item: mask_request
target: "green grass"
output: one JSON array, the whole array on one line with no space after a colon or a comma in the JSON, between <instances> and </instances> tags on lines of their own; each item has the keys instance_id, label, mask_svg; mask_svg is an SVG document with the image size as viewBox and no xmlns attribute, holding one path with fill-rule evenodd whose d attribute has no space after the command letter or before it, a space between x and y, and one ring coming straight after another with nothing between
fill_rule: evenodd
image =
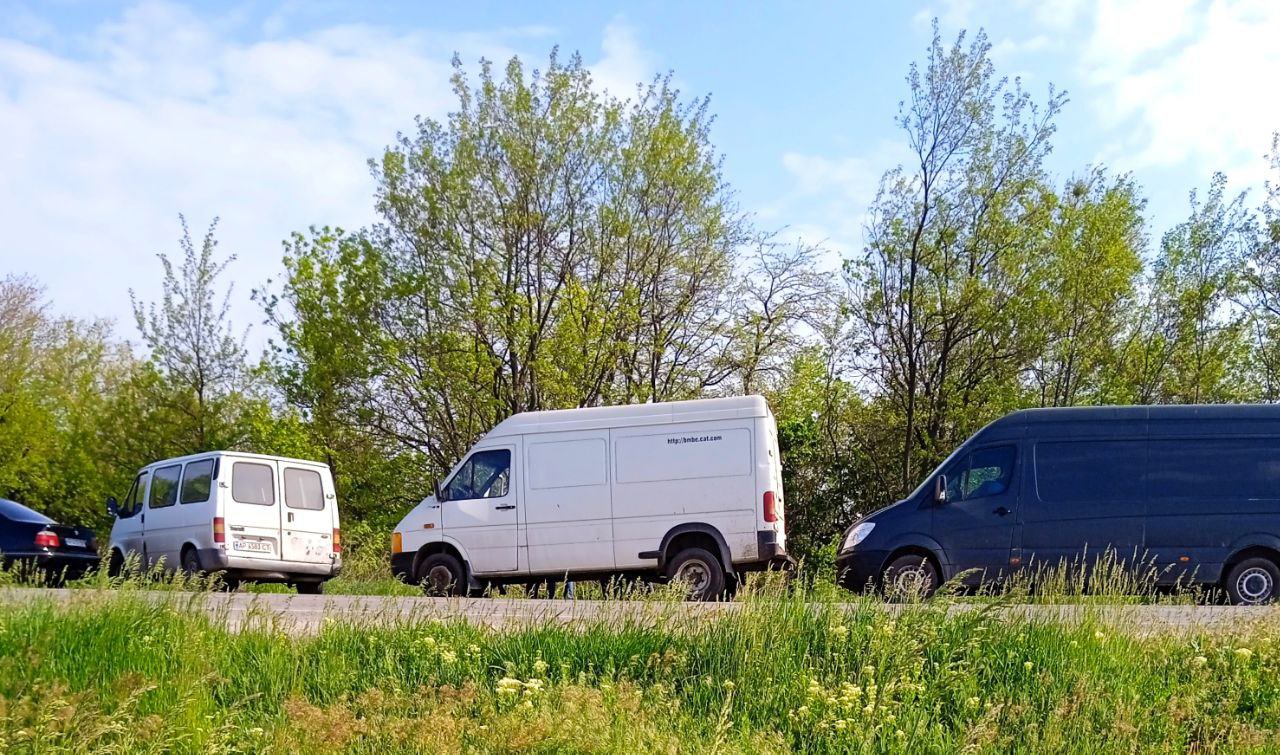
<instances>
[{"instance_id":1,"label":"green grass","mask_svg":"<svg viewBox=\"0 0 1280 755\"><path fill-rule=\"evenodd\" d=\"M990 609L948 615L946 600L909 605L896 617L867 598L842 607L772 590L745 596L741 613L713 621L676 620L659 627L619 624L492 631L457 623L374 628L332 624L316 637L288 637L268 622L233 635L181 597L155 603L126 591L90 593L73 609L41 601L0 611L0 751L363 752L963 752L1275 752L1280 744L1280 648L1275 627L1243 628L1234 636L1136 636L1092 621L1066 626L1003 618Z\"/></svg>"}]
</instances>

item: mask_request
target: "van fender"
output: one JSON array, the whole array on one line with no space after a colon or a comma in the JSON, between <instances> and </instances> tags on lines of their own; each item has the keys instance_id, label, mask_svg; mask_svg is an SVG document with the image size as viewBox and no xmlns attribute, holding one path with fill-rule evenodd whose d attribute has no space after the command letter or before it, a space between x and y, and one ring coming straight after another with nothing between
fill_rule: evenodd
<instances>
[{"instance_id":1,"label":"van fender","mask_svg":"<svg viewBox=\"0 0 1280 755\"><path fill-rule=\"evenodd\" d=\"M655 551L644 551L638 554L641 559L657 559L660 572L666 565L668 547L674 539L681 535L692 533L704 534L709 536L717 543L726 575L734 575L734 571L731 552L723 536L715 526L701 522L690 522L675 526L663 536L659 548Z\"/></svg>"},{"instance_id":2,"label":"van fender","mask_svg":"<svg viewBox=\"0 0 1280 755\"><path fill-rule=\"evenodd\" d=\"M913 548L920 549L930 552L936 558L943 573L944 581L953 577L953 568L948 555L944 548L933 537L920 533L908 533L890 542L885 548L886 554L885 559L877 571L877 575L884 570L893 554L905 548Z\"/></svg>"}]
</instances>

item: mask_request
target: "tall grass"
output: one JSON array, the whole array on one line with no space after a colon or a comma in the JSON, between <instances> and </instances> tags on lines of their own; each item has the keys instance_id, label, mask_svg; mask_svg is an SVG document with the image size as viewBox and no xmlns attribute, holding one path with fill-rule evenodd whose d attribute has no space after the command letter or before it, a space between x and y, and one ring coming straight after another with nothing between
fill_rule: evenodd
<instances>
[{"instance_id":1,"label":"tall grass","mask_svg":"<svg viewBox=\"0 0 1280 755\"><path fill-rule=\"evenodd\" d=\"M1242 627L1230 635L1136 635L1088 618L1069 625L1041 622L987 608L956 613L947 600L913 603L891 612L871 598L840 604L815 603L806 591L766 589L742 595L740 610L709 621L673 616L659 627L618 621L567 628L545 626L496 631L458 623L409 623L383 628L332 623L316 636L290 637L268 618L233 634L187 599L147 600L129 592L88 593L68 607L38 602L0 610L0 751L491 752L1095 752L1276 751L1280 744L1280 647L1275 626Z\"/></svg>"}]
</instances>

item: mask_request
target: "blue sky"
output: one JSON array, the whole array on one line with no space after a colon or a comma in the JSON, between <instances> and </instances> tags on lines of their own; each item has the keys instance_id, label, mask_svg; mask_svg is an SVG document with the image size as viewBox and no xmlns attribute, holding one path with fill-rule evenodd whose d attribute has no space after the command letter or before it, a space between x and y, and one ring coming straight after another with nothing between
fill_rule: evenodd
<instances>
[{"instance_id":1,"label":"blue sky","mask_svg":"<svg viewBox=\"0 0 1280 755\"><path fill-rule=\"evenodd\" d=\"M986 28L1000 73L1018 77L1041 98L1050 82L1070 92L1050 166L1064 179L1100 162L1114 172L1132 172L1148 198L1153 240L1185 214L1188 191L1224 169L1235 187L1260 198L1271 131L1280 128L1280 1L939 0L917 3L340 3L0 2L0 273L30 274L43 282L57 312L117 319L121 335L133 337L127 289L154 299L161 275L155 253L176 251L177 213L184 212L197 235L218 214L223 251L234 252L235 318L243 326L261 319L248 291L279 272L280 239L313 223L357 227L372 221L371 183L365 163L420 115L440 117L450 108L448 58L505 60L516 53L536 65L553 45L581 52L602 87L618 93L669 69L690 95L710 94L727 178L761 226L829 245L831 263L859 251L864 210L882 173L905 158L894 115L909 63L922 57L935 16L946 34Z\"/></svg>"}]
</instances>

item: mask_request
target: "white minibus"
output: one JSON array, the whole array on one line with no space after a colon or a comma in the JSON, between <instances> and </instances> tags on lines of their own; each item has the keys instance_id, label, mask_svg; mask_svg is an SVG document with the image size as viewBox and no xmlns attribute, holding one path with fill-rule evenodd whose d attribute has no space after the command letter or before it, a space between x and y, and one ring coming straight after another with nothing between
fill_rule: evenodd
<instances>
[{"instance_id":1,"label":"white minibus","mask_svg":"<svg viewBox=\"0 0 1280 755\"><path fill-rule=\"evenodd\" d=\"M108 568L118 575L130 553L136 554L143 569L163 564L192 574L221 572L228 586L243 580L289 583L301 593L320 593L324 582L337 575L341 567L341 544L337 501L331 472L325 463L246 453L217 451L158 461L140 470L122 504L110 498L106 507L115 518L110 537Z\"/></svg>"},{"instance_id":2,"label":"white minibus","mask_svg":"<svg viewBox=\"0 0 1280 755\"><path fill-rule=\"evenodd\" d=\"M523 413L506 418L476 443L432 494L407 514L392 533L392 570L400 578L434 592L461 595L481 591L491 585L559 579L606 579L617 576L684 581L695 599L715 599L725 594L742 572L787 565L781 464L775 422L763 396L742 397Z\"/></svg>"}]
</instances>

